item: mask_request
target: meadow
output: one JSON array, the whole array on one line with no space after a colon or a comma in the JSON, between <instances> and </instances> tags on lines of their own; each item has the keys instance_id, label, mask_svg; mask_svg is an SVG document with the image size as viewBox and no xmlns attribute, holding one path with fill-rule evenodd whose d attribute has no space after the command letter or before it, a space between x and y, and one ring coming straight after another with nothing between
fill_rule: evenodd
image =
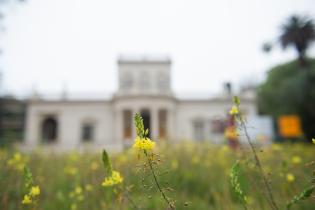
<instances>
[{"instance_id":1,"label":"meadow","mask_svg":"<svg viewBox=\"0 0 315 210\"><path fill-rule=\"evenodd\" d=\"M120 153L109 153L112 165L123 177L122 186L128 191L121 193L116 188L101 186L104 180L105 172L102 162L101 153L82 153L72 152L61 154L45 153L40 150L25 154L10 150L0 150L0 210L31 209L27 206L21 204L25 193L23 177L23 169L26 164L32 172L34 181L40 188L40 193L35 209L55 210L118 209L167 209L150 176L143 169L138 152L131 148ZM159 167L158 176L162 185L168 188L167 194L175 201L177 209L206 210L237 210L243 208L232 189L230 183L230 177L231 169L236 160L240 160L240 183L244 192L247 196L248 209L270 209L266 201L264 188L250 150L246 148L231 149L226 145L215 145L204 143L186 143L170 145L159 143L154 150L158 155ZM280 209L285 209L287 202L309 185L313 175L315 155L315 145L299 144L273 144L260 149L258 154L266 174L271 183L272 191L276 201ZM302 201L297 205L292 206L292 209L314 210L314 199Z\"/></svg>"}]
</instances>

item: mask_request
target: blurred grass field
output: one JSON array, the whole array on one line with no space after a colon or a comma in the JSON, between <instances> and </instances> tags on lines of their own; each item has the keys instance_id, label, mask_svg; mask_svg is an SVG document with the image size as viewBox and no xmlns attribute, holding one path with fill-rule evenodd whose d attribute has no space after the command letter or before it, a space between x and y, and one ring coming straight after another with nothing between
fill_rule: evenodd
<instances>
[{"instance_id":1,"label":"blurred grass field","mask_svg":"<svg viewBox=\"0 0 315 210\"><path fill-rule=\"evenodd\" d=\"M35 182L40 186L41 190L37 209L52 210L65 210L133 209L129 202L113 192L113 188L106 188L101 186L105 174L101 160L101 153L78 153L74 152L63 154L49 154L39 150L26 155L10 150L0 150L0 210L8 210L29 209L21 204L24 193L22 176L24 165L30 166ZM269 209L260 179L250 152L246 149L232 150L226 146L217 146L203 143L199 144L184 143L171 146L167 145L157 147L157 153L161 154L160 175L161 182L173 189L167 193L176 200L177 209L206 210L237 210L243 208L230 188L229 177L231 168L236 160L241 160L241 184L248 198L249 209ZM315 160L315 146L299 144L274 144L261 149L259 153L265 171L270 179L274 195L280 209L284 209L287 202L309 184L315 165L310 163ZM121 172L124 179L124 185L131 188L130 196L141 209L165 209L165 206L153 184L152 187L143 187L142 178L145 184L151 186L151 177L147 177L139 170L141 162L138 158L138 154L133 150L127 150L121 153L110 154L114 168ZM315 205L314 200L308 200L296 205L291 209L313 210Z\"/></svg>"}]
</instances>

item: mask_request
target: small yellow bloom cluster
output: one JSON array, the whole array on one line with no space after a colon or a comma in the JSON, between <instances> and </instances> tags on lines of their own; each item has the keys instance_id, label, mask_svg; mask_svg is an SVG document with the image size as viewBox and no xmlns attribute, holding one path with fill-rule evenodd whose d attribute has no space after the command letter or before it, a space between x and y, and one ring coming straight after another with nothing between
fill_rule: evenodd
<instances>
[{"instance_id":1,"label":"small yellow bloom cluster","mask_svg":"<svg viewBox=\"0 0 315 210\"><path fill-rule=\"evenodd\" d=\"M230 115L235 115L239 114L239 110L238 110L237 106L233 105L235 106L232 106L231 110L229 111Z\"/></svg>"},{"instance_id":2,"label":"small yellow bloom cluster","mask_svg":"<svg viewBox=\"0 0 315 210\"><path fill-rule=\"evenodd\" d=\"M289 182L293 182L295 180L295 176L293 174L289 173L286 175L287 182L288 181Z\"/></svg>"},{"instance_id":3,"label":"small yellow bloom cluster","mask_svg":"<svg viewBox=\"0 0 315 210\"><path fill-rule=\"evenodd\" d=\"M293 164L298 164L302 162L302 160L300 156L295 156L297 155L293 156L291 160Z\"/></svg>"},{"instance_id":4,"label":"small yellow bloom cluster","mask_svg":"<svg viewBox=\"0 0 315 210\"><path fill-rule=\"evenodd\" d=\"M7 161L7 165L16 169L17 170L22 171L25 165L26 161L27 160L23 159L21 154L19 153L14 153L13 157L11 158Z\"/></svg>"},{"instance_id":5,"label":"small yellow bloom cluster","mask_svg":"<svg viewBox=\"0 0 315 210\"><path fill-rule=\"evenodd\" d=\"M111 176L105 178L105 179L102 184L102 186L106 187L115 185L121 183L122 183L123 179L123 178L118 171L112 171L112 172Z\"/></svg>"},{"instance_id":6,"label":"small yellow bloom cluster","mask_svg":"<svg viewBox=\"0 0 315 210\"><path fill-rule=\"evenodd\" d=\"M135 148L141 150L147 150L145 151L152 150L154 148L155 144L155 142L154 142L148 138L143 138L137 137L135 140L135 142L133 146L133 148Z\"/></svg>"},{"instance_id":7,"label":"small yellow bloom cluster","mask_svg":"<svg viewBox=\"0 0 315 210\"><path fill-rule=\"evenodd\" d=\"M26 204L24 205L30 204L32 203L34 198L35 198L40 194L40 190L39 186L32 186L29 193L25 195L24 196L23 201L22 199L22 204Z\"/></svg>"},{"instance_id":8,"label":"small yellow bloom cluster","mask_svg":"<svg viewBox=\"0 0 315 210\"><path fill-rule=\"evenodd\" d=\"M76 186L74 190L71 192L70 191L69 197L72 198L73 198L77 201L83 201L84 199L83 190L81 186Z\"/></svg>"},{"instance_id":9,"label":"small yellow bloom cluster","mask_svg":"<svg viewBox=\"0 0 315 210\"><path fill-rule=\"evenodd\" d=\"M85 190L88 191L92 191L93 190L93 186L90 184L86 184L85 186Z\"/></svg>"},{"instance_id":10,"label":"small yellow bloom cluster","mask_svg":"<svg viewBox=\"0 0 315 210\"><path fill-rule=\"evenodd\" d=\"M73 176L77 174L78 173L78 169L76 167L72 166L66 166L64 169L65 174L67 174Z\"/></svg>"},{"instance_id":11,"label":"small yellow bloom cluster","mask_svg":"<svg viewBox=\"0 0 315 210\"><path fill-rule=\"evenodd\" d=\"M315 139L313 137L312 140L313 144L315 144Z\"/></svg>"}]
</instances>

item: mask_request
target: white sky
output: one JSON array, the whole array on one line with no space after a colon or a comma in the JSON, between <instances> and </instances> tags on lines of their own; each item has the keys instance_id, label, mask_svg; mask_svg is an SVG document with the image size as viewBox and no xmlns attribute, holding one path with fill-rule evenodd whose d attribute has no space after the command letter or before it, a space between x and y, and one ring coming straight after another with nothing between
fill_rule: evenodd
<instances>
[{"instance_id":1,"label":"white sky","mask_svg":"<svg viewBox=\"0 0 315 210\"><path fill-rule=\"evenodd\" d=\"M189 0L29 0L26 4L12 8L6 22L7 30L3 40L4 53L1 58L1 67L3 75L3 85L6 91L20 95L27 95L35 88L42 93L59 93L66 86L68 91L77 93L100 92L113 92L117 87L117 68L116 64L117 56L122 53L151 54L169 54L173 60L172 73L172 86L176 93L194 92L213 93L221 90L223 81L233 81L235 86L244 81L248 82L259 81L264 78L266 70L273 65L292 59L295 55L293 50L283 51L278 47L269 54L264 54L261 50L261 45L266 41L274 40L279 34L279 27L289 15L294 13L305 14L315 17L315 0ZM309 52L310 56L315 56L314 45Z\"/></svg>"}]
</instances>

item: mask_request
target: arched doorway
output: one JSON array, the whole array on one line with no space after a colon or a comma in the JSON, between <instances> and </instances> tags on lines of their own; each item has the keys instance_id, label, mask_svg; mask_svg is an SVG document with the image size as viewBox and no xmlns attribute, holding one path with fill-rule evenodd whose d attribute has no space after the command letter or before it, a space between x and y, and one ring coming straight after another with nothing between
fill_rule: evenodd
<instances>
[{"instance_id":1,"label":"arched doorway","mask_svg":"<svg viewBox=\"0 0 315 210\"><path fill-rule=\"evenodd\" d=\"M141 110L141 115L143 119L144 127L145 129L149 129L148 137L151 138L151 119L150 110L146 109L142 109L144 110Z\"/></svg>"},{"instance_id":2,"label":"arched doorway","mask_svg":"<svg viewBox=\"0 0 315 210\"><path fill-rule=\"evenodd\" d=\"M41 137L43 142L48 143L54 142L56 141L58 136L57 137L58 131L58 125L57 121L54 116L49 116L44 119L41 126Z\"/></svg>"}]
</instances>

